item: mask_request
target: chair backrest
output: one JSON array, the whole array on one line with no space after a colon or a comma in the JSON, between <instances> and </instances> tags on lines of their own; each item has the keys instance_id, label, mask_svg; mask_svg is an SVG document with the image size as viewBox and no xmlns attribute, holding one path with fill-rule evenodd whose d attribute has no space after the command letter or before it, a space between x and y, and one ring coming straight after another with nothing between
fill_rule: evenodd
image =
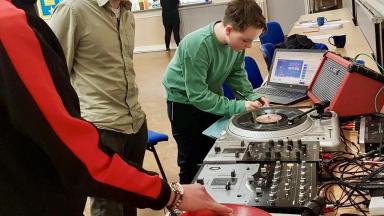
<instances>
[{"instance_id":1,"label":"chair backrest","mask_svg":"<svg viewBox=\"0 0 384 216\"><path fill-rule=\"evenodd\" d=\"M275 49L275 46L271 43L265 43L267 44L262 44L261 47L262 52L268 68L269 69L271 65Z\"/></svg>"},{"instance_id":2,"label":"chair backrest","mask_svg":"<svg viewBox=\"0 0 384 216\"><path fill-rule=\"evenodd\" d=\"M245 56L245 60L244 58L245 64L245 69L247 73L249 81L250 81L253 87L253 89L260 87L263 82L263 78L262 77L258 66L256 62L253 58L249 56Z\"/></svg>"},{"instance_id":3,"label":"chair backrest","mask_svg":"<svg viewBox=\"0 0 384 216\"><path fill-rule=\"evenodd\" d=\"M275 21L271 21L267 23L267 31L261 35L260 36L260 40L262 44L269 43L271 43L275 45L280 43L283 42L284 42L285 38L284 33L279 23Z\"/></svg>"},{"instance_id":4,"label":"chair backrest","mask_svg":"<svg viewBox=\"0 0 384 216\"><path fill-rule=\"evenodd\" d=\"M231 100L234 99L235 99L235 98L234 94L232 90L227 83L228 82L224 82L223 87L224 96Z\"/></svg>"},{"instance_id":5,"label":"chair backrest","mask_svg":"<svg viewBox=\"0 0 384 216\"><path fill-rule=\"evenodd\" d=\"M259 68L256 62L253 58L249 56L245 56L244 62L245 64L245 69L247 73L248 80L251 82L253 89L260 87L263 81ZM223 87L224 92L224 96L225 96L230 99L234 99L235 97L232 90L226 82L224 82Z\"/></svg>"}]
</instances>

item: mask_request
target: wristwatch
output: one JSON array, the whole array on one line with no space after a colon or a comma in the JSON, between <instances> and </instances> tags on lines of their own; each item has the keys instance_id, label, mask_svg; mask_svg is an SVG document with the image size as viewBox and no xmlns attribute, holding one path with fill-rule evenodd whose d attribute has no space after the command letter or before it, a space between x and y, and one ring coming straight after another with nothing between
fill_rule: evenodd
<instances>
[{"instance_id":1,"label":"wristwatch","mask_svg":"<svg viewBox=\"0 0 384 216\"><path fill-rule=\"evenodd\" d=\"M169 211L171 215L175 215L175 212L179 207L182 201L183 196L184 192L183 188L181 184L177 182L171 182L170 185L171 189L175 194L175 196L172 202L167 208Z\"/></svg>"}]
</instances>

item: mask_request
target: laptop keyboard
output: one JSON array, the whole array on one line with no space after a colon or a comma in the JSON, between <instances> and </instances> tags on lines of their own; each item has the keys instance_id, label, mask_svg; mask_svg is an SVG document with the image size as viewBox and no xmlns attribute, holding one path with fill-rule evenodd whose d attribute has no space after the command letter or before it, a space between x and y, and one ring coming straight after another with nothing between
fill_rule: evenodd
<instances>
[{"instance_id":1,"label":"laptop keyboard","mask_svg":"<svg viewBox=\"0 0 384 216\"><path fill-rule=\"evenodd\" d=\"M260 88L256 90L256 93L261 94L271 95L275 96L291 98L298 98L303 96L303 93L299 92L286 91L281 89L269 88Z\"/></svg>"}]
</instances>

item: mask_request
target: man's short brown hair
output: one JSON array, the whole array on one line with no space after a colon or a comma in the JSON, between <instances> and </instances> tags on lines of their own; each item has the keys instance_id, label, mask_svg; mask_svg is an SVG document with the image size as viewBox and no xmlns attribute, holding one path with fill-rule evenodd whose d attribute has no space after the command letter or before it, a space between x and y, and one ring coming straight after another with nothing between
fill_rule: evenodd
<instances>
[{"instance_id":1,"label":"man's short brown hair","mask_svg":"<svg viewBox=\"0 0 384 216\"><path fill-rule=\"evenodd\" d=\"M228 3L225 13L223 21L224 26L230 24L233 26L234 30L242 32L246 30L248 27L252 26L256 28L266 30L266 20L262 13L262 10L254 0L233 0Z\"/></svg>"}]
</instances>

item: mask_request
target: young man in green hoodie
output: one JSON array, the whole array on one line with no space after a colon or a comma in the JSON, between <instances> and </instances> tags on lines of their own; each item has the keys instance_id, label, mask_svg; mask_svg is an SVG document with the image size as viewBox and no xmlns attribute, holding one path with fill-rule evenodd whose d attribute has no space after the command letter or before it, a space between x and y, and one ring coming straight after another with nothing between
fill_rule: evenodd
<instances>
[{"instance_id":1,"label":"young man in green hoodie","mask_svg":"<svg viewBox=\"0 0 384 216\"><path fill-rule=\"evenodd\" d=\"M227 6L223 20L211 24L187 35L181 42L175 55L166 70L163 81L167 94L168 115L172 126L172 132L178 146L178 164L180 168L180 183L190 183L207 153L215 141L203 135L202 132L222 116L228 116L250 110L256 109L269 104L269 99L253 94L252 86L248 80L243 66L245 49L251 47L253 40L259 36L266 28L265 19L260 8L254 0L232 0ZM225 80L233 90L241 92L249 100L230 100L223 96L222 86Z\"/></svg>"}]
</instances>

